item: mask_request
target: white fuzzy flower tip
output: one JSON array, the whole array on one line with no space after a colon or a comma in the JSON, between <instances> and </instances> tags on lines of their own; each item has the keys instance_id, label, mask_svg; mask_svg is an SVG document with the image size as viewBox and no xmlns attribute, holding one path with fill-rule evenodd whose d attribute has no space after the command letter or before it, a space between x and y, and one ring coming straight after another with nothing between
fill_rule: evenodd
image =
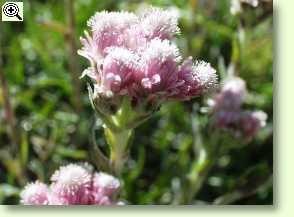
<instances>
[{"instance_id":1,"label":"white fuzzy flower tip","mask_svg":"<svg viewBox=\"0 0 294 217\"><path fill-rule=\"evenodd\" d=\"M92 31L96 31L99 32L103 31L108 28L123 29L130 26L130 25L138 22L138 18L135 14L127 12L115 12L101 11L103 12L98 12L88 20L88 26L91 27Z\"/></svg>"},{"instance_id":2,"label":"white fuzzy flower tip","mask_svg":"<svg viewBox=\"0 0 294 217\"><path fill-rule=\"evenodd\" d=\"M120 187L120 183L119 180L112 176L108 174L101 172L99 173L95 173L94 176L93 181L93 185L94 191L101 193L102 193L109 196L113 194L118 191Z\"/></svg>"},{"instance_id":3,"label":"white fuzzy flower tip","mask_svg":"<svg viewBox=\"0 0 294 217\"><path fill-rule=\"evenodd\" d=\"M225 81L224 85L222 89L223 92L230 92L240 96L240 97L244 98L246 93L246 84L244 80L240 78L236 77L234 77L230 79L226 81Z\"/></svg>"},{"instance_id":4,"label":"white fuzzy flower tip","mask_svg":"<svg viewBox=\"0 0 294 217\"><path fill-rule=\"evenodd\" d=\"M67 195L74 194L78 191L82 190L84 191L88 188L90 187L91 181L91 175L88 170L85 167L74 164L70 164L62 167L52 175L51 180L53 183L53 190L56 191L60 191L59 193L62 195L66 196Z\"/></svg>"},{"instance_id":5,"label":"white fuzzy flower tip","mask_svg":"<svg viewBox=\"0 0 294 217\"><path fill-rule=\"evenodd\" d=\"M148 39L151 39L157 37L161 39L169 39L174 35L180 33L180 28L179 30L178 23L179 14L176 9L172 10L163 10L159 8L156 8L152 7L142 12L141 18L142 22L143 23L141 23L144 34Z\"/></svg>"},{"instance_id":6,"label":"white fuzzy flower tip","mask_svg":"<svg viewBox=\"0 0 294 217\"><path fill-rule=\"evenodd\" d=\"M180 99L185 99L183 100L189 99L193 97L196 97L211 90L215 88L217 84L217 80L216 69L212 68L210 64L203 61L196 61L193 65L192 57L189 57L188 59L184 61L182 65L179 68L179 80L182 81L178 87L178 93L177 97Z\"/></svg>"},{"instance_id":7,"label":"white fuzzy flower tip","mask_svg":"<svg viewBox=\"0 0 294 217\"><path fill-rule=\"evenodd\" d=\"M111 47L107 49L106 52L108 54L107 57L112 60L117 61L125 65L130 67L134 67L134 65L138 60L139 57L133 52L127 49L120 47ZM104 63L105 65L105 62Z\"/></svg>"},{"instance_id":8,"label":"white fuzzy flower tip","mask_svg":"<svg viewBox=\"0 0 294 217\"><path fill-rule=\"evenodd\" d=\"M180 57L179 49L173 44L170 41L166 40L161 40L157 38L152 40L147 44L147 45L145 50L141 53L142 59L141 64L148 64L148 62L153 61L157 62L162 63L169 59L178 62L181 60L181 55Z\"/></svg>"},{"instance_id":9,"label":"white fuzzy flower tip","mask_svg":"<svg viewBox=\"0 0 294 217\"><path fill-rule=\"evenodd\" d=\"M20 202L25 205L44 205L48 204L48 189L47 185L38 181L36 181L36 182L28 184L20 194L21 200Z\"/></svg>"},{"instance_id":10,"label":"white fuzzy flower tip","mask_svg":"<svg viewBox=\"0 0 294 217\"><path fill-rule=\"evenodd\" d=\"M112 46L123 46L125 42L125 38L124 37L125 31L138 21L137 16L132 13L126 12L110 12L104 11L102 12L98 12L88 21L88 25L91 27L94 41L97 49L101 56L105 56L105 49Z\"/></svg>"},{"instance_id":11,"label":"white fuzzy flower tip","mask_svg":"<svg viewBox=\"0 0 294 217\"><path fill-rule=\"evenodd\" d=\"M259 122L261 127L265 127L266 126L266 122L268 117L266 113L262 111L256 111L252 113L252 116Z\"/></svg>"},{"instance_id":12,"label":"white fuzzy flower tip","mask_svg":"<svg viewBox=\"0 0 294 217\"><path fill-rule=\"evenodd\" d=\"M215 87L217 84L217 79L216 70L212 67L211 67L210 63L207 63L203 61L197 61L195 65L193 65L192 76L194 80L195 81L199 82L200 85L204 91L206 91L215 88Z\"/></svg>"},{"instance_id":13,"label":"white fuzzy flower tip","mask_svg":"<svg viewBox=\"0 0 294 217\"><path fill-rule=\"evenodd\" d=\"M216 110L222 109L227 110L239 110L241 106L245 99L246 93L246 85L245 81L240 78L236 77L232 77L232 78L225 80L225 81L221 90L219 94L216 95L213 101L214 101L214 105L212 107Z\"/></svg>"}]
</instances>

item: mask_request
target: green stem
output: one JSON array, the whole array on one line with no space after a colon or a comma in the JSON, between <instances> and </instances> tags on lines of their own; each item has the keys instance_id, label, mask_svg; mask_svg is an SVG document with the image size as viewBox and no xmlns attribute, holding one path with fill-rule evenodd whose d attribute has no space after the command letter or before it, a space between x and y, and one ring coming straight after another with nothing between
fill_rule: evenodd
<instances>
[{"instance_id":1,"label":"green stem","mask_svg":"<svg viewBox=\"0 0 294 217\"><path fill-rule=\"evenodd\" d=\"M215 163L219 155L220 150L219 150L222 145L220 140L220 136L218 132L214 132L213 137L209 138L205 146L201 144L198 148L198 156L194 164L192 167L188 176L188 182L187 186L183 200L184 204L191 204L196 195L198 194L204 182L207 178L208 174Z\"/></svg>"},{"instance_id":2,"label":"green stem","mask_svg":"<svg viewBox=\"0 0 294 217\"><path fill-rule=\"evenodd\" d=\"M96 142L95 129L93 126L92 131L92 144L90 147L90 156L95 164L99 170L105 171L109 173L111 172L109 160L100 149L98 144Z\"/></svg>"},{"instance_id":3,"label":"green stem","mask_svg":"<svg viewBox=\"0 0 294 217\"><path fill-rule=\"evenodd\" d=\"M104 123L104 131L106 139L110 149L110 156L109 163L112 173L117 176L121 175L124 165L128 158L131 140L134 130L137 126L148 119L151 115L151 113L143 114L137 111L133 110L131 103L130 98L124 97L120 106L120 107L116 113L112 115L108 115L102 112L98 106L93 105L98 115ZM93 93L90 87L89 88L90 99L93 99Z\"/></svg>"},{"instance_id":4,"label":"green stem","mask_svg":"<svg viewBox=\"0 0 294 217\"><path fill-rule=\"evenodd\" d=\"M219 136L215 135L204 142L203 140L199 124L198 123L197 112L199 108L196 103L193 107L192 118L191 116L192 122L192 131L194 144L193 144L195 156L195 159L187 176L185 185L183 193L180 202L184 204L191 204L193 200L200 190L203 184L206 179L209 172L213 166L217 158L218 152L218 137Z\"/></svg>"},{"instance_id":5,"label":"green stem","mask_svg":"<svg viewBox=\"0 0 294 217\"><path fill-rule=\"evenodd\" d=\"M108 142L110 149L110 163L112 171L113 174L119 176L121 175L124 165L128 157L129 151L130 141L133 134L133 130L131 129L124 130L118 131L113 131L109 128L105 128L104 130L107 142Z\"/></svg>"},{"instance_id":6,"label":"green stem","mask_svg":"<svg viewBox=\"0 0 294 217\"><path fill-rule=\"evenodd\" d=\"M197 195L206 179L208 174L214 163L214 157L209 154L205 148L204 147L201 151L200 149L200 155L198 159L192 167L190 172L188 176L188 186L189 186L186 192L186 197L185 195L184 199L185 204L190 204L195 196Z\"/></svg>"}]
</instances>

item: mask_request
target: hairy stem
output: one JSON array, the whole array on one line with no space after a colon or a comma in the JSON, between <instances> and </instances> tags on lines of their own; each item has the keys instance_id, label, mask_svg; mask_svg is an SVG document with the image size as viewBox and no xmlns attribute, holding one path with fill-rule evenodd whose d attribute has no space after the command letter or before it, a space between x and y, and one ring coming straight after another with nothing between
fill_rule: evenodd
<instances>
[{"instance_id":1,"label":"hairy stem","mask_svg":"<svg viewBox=\"0 0 294 217\"><path fill-rule=\"evenodd\" d=\"M99 117L104 123L104 131L106 140L109 146L110 154L109 158L111 171L115 176L120 176L123 170L124 165L128 158L131 141L134 133L134 129L148 119L152 114L152 112L145 112L144 109L137 111L133 109L130 98L128 97L123 97L120 105L118 109L114 114L110 114L103 112L103 106L102 109L97 101L100 98L94 99L94 95L93 91L88 84L89 95L92 105L94 109Z\"/></svg>"},{"instance_id":2,"label":"hairy stem","mask_svg":"<svg viewBox=\"0 0 294 217\"><path fill-rule=\"evenodd\" d=\"M124 165L128 158L129 150L130 145L132 136L135 128L129 128L128 123L134 115L130 102L128 98L124 98L121 106L119 110L113 115L108 115L99 110L99 106L95 106L93 103L93 106L97 114L104 123L104 131L106 140L109 146L110 153L109 162L110 172L119 177L122 172ZM93 94L90 88L89 90L90 98L91 99L93 98Z\"/></svg>"},{"instance_id":3,"label":"hairy stem","mask_svg":"<svg viewBox=\"0 0 294 217\"><path fill-rule=\"evenodd\" d=\"M112 173L118 176L120 176L122 172L124 165L127 160L129 152L130 141L133 134L133 130L132 129L122 130L118 132L114 132L109 129L110 128L105 128L105 136L110 148L110 163L112 171Z\"/></svg>"}]
</instances>

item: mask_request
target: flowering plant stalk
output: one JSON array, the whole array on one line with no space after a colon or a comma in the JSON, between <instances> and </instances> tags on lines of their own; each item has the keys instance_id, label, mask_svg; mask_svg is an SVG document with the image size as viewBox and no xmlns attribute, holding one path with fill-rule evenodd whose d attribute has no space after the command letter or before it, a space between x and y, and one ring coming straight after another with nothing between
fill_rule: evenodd
<instances>
[{"instance_id":1,"label":"flowering plant stalk","mask_svg":"<svg viewBox=\"0 0 294 217\"><path fill-rule=\"evenodd\" d=\"M88 21L88 25L91 29L91 33L85 32L85 37L81 39L83 46L78 52L81 56L88 58L91 66L83 71L82 77L87 76L92 80L92 88L89 84L89 95L94 109L103 122L106 140L110 148L110 165L112 174L120 175L123 165L127 158L131 139L134 129L149 118L159 109L162 103L172 100L186 100L203 95L215 87L217 82L216 71L207 63L203 61L193 61L191 56L181 63L182 58L178 48L171 40L180 31L178 25L178 14L174 11L167 11L156 8L150 8L138 14L126 12L98 12Z\"/></svg>"},{"instance_id":2,"label":"flowering plant stalk","mask_svg":"<svg viewBox=\"0 0 294 217\"><path fill-rule=\"evenodd\" d=\"M223 84L220 90L212 98L208 100L208 108L210 119L205 127L201 128L196 121L197 121L197 110L200 106L195 106L193 114L194 118L192 125L193 132L197 138L194 138L194 144L196 152L196 158L187 176L185 188L182 193L181 204L190 204L192 200L197 194L201 188L205 179L218 158L226 153L231 149L240 147L249 143L266 124L267 115L262 111L255 111L245 110L241 107L247 96L246 85L245 81L238 77L234 76L229 76L223 79Z\"/></svg>"},{"instance_id":3,"label":"flowering plant stalk","mask_svg":"<svg viewBox=\"0 0 294 217\"><path fill-rule=\"evenodd\" d=\"M63 166L52 175L50 185L37 181L26 186L21 193L21 203L27 205L112 205L125 204L119 201L121 184L120 178L129 154L133 136L137 127L149 119L167 101L186 101L206 94L217 89L217 79L216 70L208 63L188 57L184 61L179 50L172 40L180 31L178 24L178 14L172 10L163 10L151 7L136 14L127 12L98 12L89 19L90 34L85 30L85 36L81 38L82 47L77 53L89 60L90 66L83 71L81 78L87 76L90 80L88 87L90 102L98 118L102 120L105 139L109 148L109 156L105 156L98 146L94 146L96 164L103 172L95 172L93 168L87 164L71 164ZM265 126L267 116L264 112L247 110L243 108L247 93L245 81L236 76L230 75L223 79L221 87L207 102L208 121L203 126L199 124L198 114L202 108L195 102L191 116L194 152L195 159L190 166L184 180L180 194L174 204L191 204L205 181L209 172L220 156L226 153L231 149L248 143L254 138L261 128Z\"/></svg>"}]
</instances>

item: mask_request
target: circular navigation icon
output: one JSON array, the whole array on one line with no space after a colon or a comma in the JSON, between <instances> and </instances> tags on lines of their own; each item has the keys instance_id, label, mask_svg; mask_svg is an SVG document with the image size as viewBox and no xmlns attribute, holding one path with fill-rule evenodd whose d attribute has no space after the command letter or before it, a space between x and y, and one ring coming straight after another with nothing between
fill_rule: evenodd
<instances>
[{"instance_id":1,"label":"circular navigation icon","mask_svg":"<svg viewBox=\"0 0 294 217\"><path fill-rule=\"evenodd\" d=\"M6 3L3 8L3 13L8 17L15 17L19 19L19 20L23 20L22 19L19 15L19 9L17 5L17 4L10 2L8 3Z\"/></svg>"}]
</instances>

